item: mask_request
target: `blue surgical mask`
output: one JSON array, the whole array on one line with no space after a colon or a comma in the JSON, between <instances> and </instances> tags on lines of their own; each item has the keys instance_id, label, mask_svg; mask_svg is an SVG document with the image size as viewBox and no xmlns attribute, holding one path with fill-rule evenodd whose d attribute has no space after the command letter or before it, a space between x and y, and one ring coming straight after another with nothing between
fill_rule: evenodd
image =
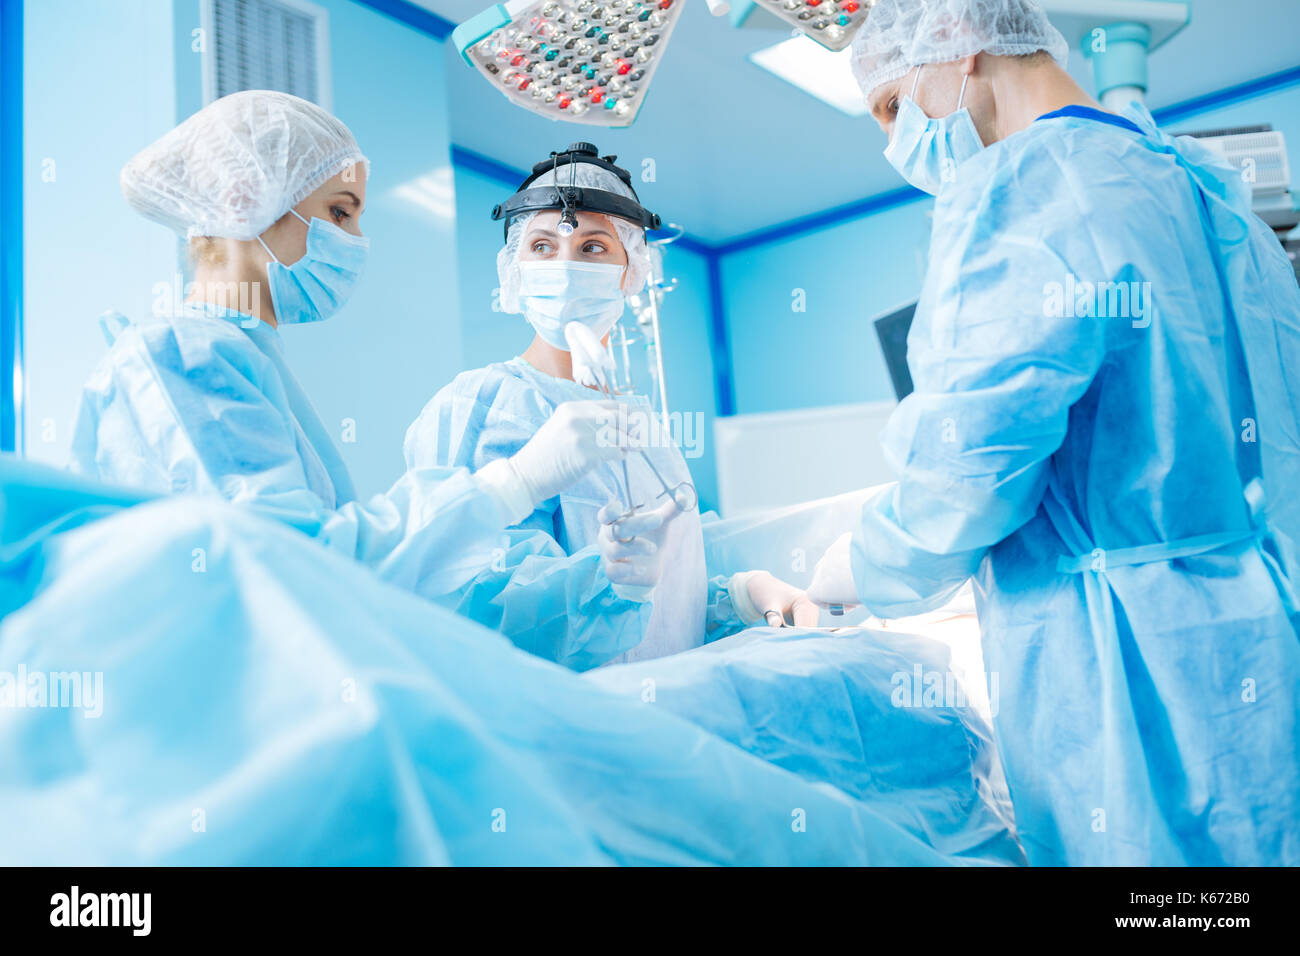
<instances>
[{"instance_id":1,"label":"blue surgical mask","mask_svg":"<svg viewBox=\"0 0 1300 956\"><path fill-rule=\"evenodd\" d=\"M558 261L520 261L520 301L524 316L544 341L561 351L570 351L562 330L568 323L576 321L588 326L600 340L612 329L624 311L625 301L621 287L625 266L562 260Z\"/></svg>"},{"instance_id":2,"label":"blue surgical mask","mask_svg":"<svg viewBox=\"0 0 1300 956\"><path fill-rule=\"evenodd\" d=\"M919 67L911 95L904 98L895 122L894 134L883 155L912 186L932 195L937 195L945 184L954 180L958 166L982 150L984 146L969 111L961 106L968 77L964 77L956 110L946 117L930 118L913 99L920 74Z\"/></svg>"},{"instance_id":3,"label":"blue surgical mask","mask_svg":"<svg viewBox=\"0 0 1300 956\"><path fill-rule=\"evenodd\" d=\"M288 267L281 263L259 236L258 240L271 258L267 268L270 293L278 325L297 324L324 320L334 314L348 300L365 266L369 249L369 239L350 234L336 225L315 217L309 221L290 208L292 214L308 225L305 255Z\"/></svg>"}]
</instances>

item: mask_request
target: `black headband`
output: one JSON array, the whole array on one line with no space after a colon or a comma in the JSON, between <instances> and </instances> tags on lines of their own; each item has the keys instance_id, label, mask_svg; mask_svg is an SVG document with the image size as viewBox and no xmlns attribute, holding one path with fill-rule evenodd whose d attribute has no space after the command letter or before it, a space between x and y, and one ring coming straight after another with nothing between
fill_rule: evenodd
<instances>
[{"instance_id":1,"label":"black headband","mask_svg":"<svg viewBox=\"0 0 1300 956\"><path fill-rule=\"evenodd\" d=\"M659 229L661 218L643 207L637 198L630 199L611 191L576 185L576 164L583 163L595 166L613 174L636 196L629 172L615 165L616 156L599 157L595 146L588 143L573 143L566 151L552 153L549 159L534 165L532 173L524 181L511 199L492 208L493 221L504 219L504 230L507 238L512 221L523 214L545 210L562 210L562 219L574 227L577 212L584 211L619 217L647 229ZM556 183L542 187L529 188L534 181L548 172L554 172ZM570 166L570 185L561 183L560 168Z\"/></svg>"}]
</instances>

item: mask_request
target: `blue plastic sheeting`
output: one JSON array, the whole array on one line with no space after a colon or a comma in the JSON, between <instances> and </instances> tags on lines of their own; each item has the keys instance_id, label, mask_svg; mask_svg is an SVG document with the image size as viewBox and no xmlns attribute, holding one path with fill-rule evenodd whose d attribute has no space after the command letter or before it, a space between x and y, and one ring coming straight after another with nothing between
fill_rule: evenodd
<instances>
[{"instance_id":1,"label":"blue plastic sheeting","mask_svg":"<svg viewBox=\"0 0 1300 956\"><path fill-rule=\"evenodd\" d=\"M882 815L946 854L975 862L1024 864L1024 856L1010 829L1010 809L987 722L973 710L965 690L951 672L948 647L926 637L856 628L837 630L755 628L696 650L666 658L605 668L586 674L588 680L653 709L667 710L804 779L829 783L869 804Z\"/></svg>"},{"instance_id":2,"label":"blue plastic sheeting","mask_svg":"<svg viewBox=\"0 0 1300 956\"><path fill-rule=\"evenodd\" d=\"M511 864L940 864L948 860L867 803L764 761L675 715L603 689L568 670L520 651L504 638L383 582L370 571L276 521L221 502L178 497L127 507L120 493L64 484L40 493L39 472L0 457L3 510L0 573L9 612L0 625L0 694L0 767L0 863L100 864L419 863Z\"/></svg>"}]
</instances>

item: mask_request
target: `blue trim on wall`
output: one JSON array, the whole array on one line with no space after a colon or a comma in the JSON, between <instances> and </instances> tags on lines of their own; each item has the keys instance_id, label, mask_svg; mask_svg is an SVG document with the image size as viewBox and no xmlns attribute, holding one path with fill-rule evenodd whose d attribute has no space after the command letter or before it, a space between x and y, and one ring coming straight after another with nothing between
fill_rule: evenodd
<instances>
[{"instance_id":1,"label":"blue trim on wall","mask_svg":"<svg viewBox=\"0 0 1300 956\"><path fill-rule=\"evenodd\" d=\"M714 372L716 415L720 417L735 415L735 392L728 326L721 273L721 256L714 252L705 255L708 275L710 302L710 349Z\"/></svg>"},{"instance_id":2,"label":"blue trim on wall","mask_svg":"<svg viewBox=\"0 0 1300 956\"><path fill-rule=\"evenodd\" d=\"M449 37L456 24L426 9L404 0L353 0L355 2L370 8L417 30L440 40L444 40Z\"/></svg>"},{"instance_id":3,"label":"blue trim on wall","mask_svg":"<svg viewBox=\"0 0 1300 956\"><path fill-rule=\"evenodd\" d=\"M0 451L22 452L23 360L22 335L23 302L23 0L0 0L0 238L0 341Z\"/></svg>"},{"instance_id":4,"label":"blue trim on wall","mask_svg":"<svg viewBox=\"0 0 1300 956\"><path fill-rule=\"evenodd\" d=\"M717 251L716 247L702 240L697 239L683 232L671 243L678 248L705 257L716 255ZM671 235L671 230L664 229L650 232L650 239L654 239Z\"/></svg>"},{"instance_id":5,"label":"blue trim on wall","mask_svg":"<svg viewBox=\"0 0 1300 956\"><path fill-rule=\"evenodd\" d=\"M451 146L451 157L453 164L483 176L500 182L514 190L527 177L527 173L478 152L453 144Z\"/></svg>"},{"instance_id":6,"label":"blue trim on wall","mask_svg":"<svg viewBox=\"0 0 1300 956\"><path fill-rule=\"evenodd\" d=\"M1165 125L1235 103L1300 84L1300 65L1293 68L1252 80L1212 93L1190 99L1153 111L1153 117L1159 125Z\"/></svg>"},{"instance_id":7,"label":"blue trim on wall","mask_svg":"<svg viewBox=\"0 0 1300 956\"><path fill-rule=\"evenodd\" d=\"M862 218L917 201L932 197L910 186L905 186L898 189L875 195L840 206L764 228L728 241L716 247L718 254L725 255L804 234L823 230L842 223Z\"/></svg>"}]
</instances>

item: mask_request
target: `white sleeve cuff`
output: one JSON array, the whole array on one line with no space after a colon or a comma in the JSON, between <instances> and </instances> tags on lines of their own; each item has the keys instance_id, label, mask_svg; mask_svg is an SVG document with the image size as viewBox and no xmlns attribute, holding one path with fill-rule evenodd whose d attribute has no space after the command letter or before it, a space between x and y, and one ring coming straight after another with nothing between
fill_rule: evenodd
<instances>
[{"instance_id":1,"label":"white sleeve cuff","mask_svg":"<svg viewBox=\"0 0 1300 956\"><path fill-rule=\"evenodd\" d=\"M748 627L767 623L763 615L750 599L748 588L748 583L754 572L748 571L734 574L727 582L727 588L733 608L741 623Z\"/></svg>"},{"instance_id":2,"label":"white sleeve cuff","mask_svg":"<svg viewBox=\"0 0 1300 956\"><path fill-rule=\"evenodd\" d=\"M524 520L535 508L532 494L528 486L507 458L500 458L490 462L472 475L480 488L492 496L497 502L502 513L504 526L513 526Z\"/></svg>"},{"instance_id":3,"label":"white sleeve cuff","mask_svg":"<svg viewBox=\"0 0 1300 956\"><path fill-rule=\"evenodd\" d=\"M656 588L652 587L611 583L611 587L615 595L621 599L635 603L646 603L651 602Z\"/></svg>"}]
</instances>

